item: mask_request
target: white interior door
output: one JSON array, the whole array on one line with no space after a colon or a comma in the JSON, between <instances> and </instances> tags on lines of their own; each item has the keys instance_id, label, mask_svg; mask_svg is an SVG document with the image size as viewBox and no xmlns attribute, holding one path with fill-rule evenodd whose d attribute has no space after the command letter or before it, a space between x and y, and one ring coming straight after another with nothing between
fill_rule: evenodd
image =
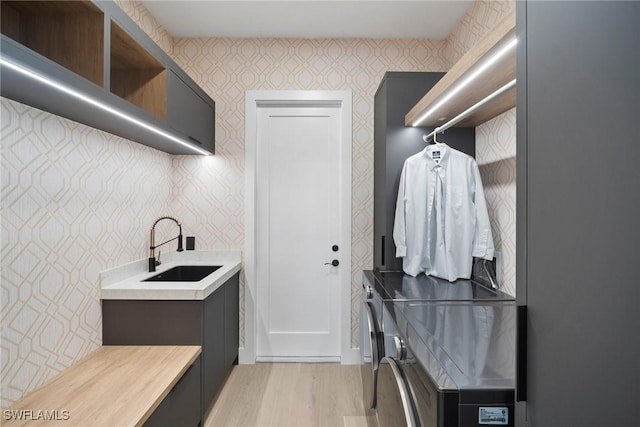
<instances>
[{"instance_id":1,"label":"white interior door","mask_svg":"<svg viewBox=\"0 0 640 427\"><path fill-rule=\"evenodd\" d=\"M341 236L340 144L342 135L339 108L301 106L297 107L266 107L257 109L256 221L256 272L258 309L257 328L257 361L297 360L340 360L340 276L343 266L324 265L334 260L342 261L341 249L349 243L349 236ZM338 251L331 250L334 245L338 246Z\"/></svg>"}]
</instances>

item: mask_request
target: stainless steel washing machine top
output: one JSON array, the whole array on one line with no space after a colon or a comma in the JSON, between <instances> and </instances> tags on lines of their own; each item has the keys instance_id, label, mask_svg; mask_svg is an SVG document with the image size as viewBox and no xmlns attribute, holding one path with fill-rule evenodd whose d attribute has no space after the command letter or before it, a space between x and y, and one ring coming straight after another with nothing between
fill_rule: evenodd
<instances>
[{"instance_id":1,"label":"stainless steel washing machine top","mask_svg":"<svg viewBox=\"0 0 640 427\"><path fill-rule=\"evenodd\" d=\"M411 302L385 301L384 328L396 330L395 335L385 333L386 356L380 361L377 384L377 414L380 425L395 427L452 427L513 426L515 374L515 301L489 302L485 301Z\"/></svg>"}]
</instances>

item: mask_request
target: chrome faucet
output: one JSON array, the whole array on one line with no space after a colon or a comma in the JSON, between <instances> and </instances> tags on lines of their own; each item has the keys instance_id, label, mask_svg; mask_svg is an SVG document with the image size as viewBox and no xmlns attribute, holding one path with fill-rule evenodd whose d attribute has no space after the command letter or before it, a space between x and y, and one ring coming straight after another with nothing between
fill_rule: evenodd
<instances>
[{"instance_id":1,"label":"chrome faucet","mask_svg":"<svg viewBox=\"0 0 640 427\"><path fill-rule=\"evenodd\" d=\"M179 252L183 251L182 241L183 239L181 223L177 219L168 216L164 216L157 219L153 224L150 233L150 246L149 267L149 272L156 272L156 266L160 264L159 260L156 262L155 253L155 249L169 242L178 239L178 246L177 251ZM179 235L162 243L155 245L155 227L160 221L166 219L171 220L176 223L179 228Z\"/></svg>"}]
</instances>

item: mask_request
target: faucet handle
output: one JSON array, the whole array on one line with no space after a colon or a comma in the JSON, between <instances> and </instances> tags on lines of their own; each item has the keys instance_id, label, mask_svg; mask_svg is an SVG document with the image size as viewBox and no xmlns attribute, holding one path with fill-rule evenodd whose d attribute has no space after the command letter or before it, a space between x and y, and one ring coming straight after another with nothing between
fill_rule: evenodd
<instances>
[{"instance_id":1,"label":"faucet handle","mask_svg":"<svg viewBox=\"0 0 640 427\"><path fill-rule=\"evenodd\" d=\"M161 251L158 251L158 255L156 259L155 264L157 266L161 264L161 260L160 259L161 255Z\"/></svg>"}]
</instances>

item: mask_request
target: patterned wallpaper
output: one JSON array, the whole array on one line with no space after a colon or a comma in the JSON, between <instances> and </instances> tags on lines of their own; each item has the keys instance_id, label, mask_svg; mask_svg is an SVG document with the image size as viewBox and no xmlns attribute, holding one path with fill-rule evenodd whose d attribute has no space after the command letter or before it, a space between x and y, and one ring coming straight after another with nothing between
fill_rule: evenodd
<instances>
[{"instance_id":1,"label":"patterned wallpaper","mask_svg":"<svg viewBox=\"0 0 640 427\"><path fill-rule=\"evenodd\" d=\"M101 313L98 283L98 271L146 257L148 249L148 230L157 214L169 211L172 163L170 155L152 149L3 98L1 105L1 159L2 181L0 210L2 229L1 266L1 394L4 407L101 346Z\"/></svg>"},{"instance_id":2,"label":"patterned wallpaper","mask_svg":"<svg viewBox=\"0 0 640 427\"><path fill-rule=\"evenodd\" d=\"M173 174L172 156L164 153L6 99L2 97L0 166L1 174L0 213L2 247L0 254L0 353L1 363L0 406L4 408L102 345L98 271L148 256L148 231L155 218L162 214L172 214ZM164 49L171 51L173 40L146 10L133 2L117 1ZM159 238L170 230L160 227Z\"/></svg>"},{"instance_id":3,"label":"patterned wallpaper","mask_svg":"<svg viewBox=\"0 0 640 427\"><path fill-rule=\"evenodd\" d=\"M448 37L446 54L449 68L463 56L487 31L491 29L506 15L515 11L515 0L499 0L477 1L472 4L467 12Z\"/></svg>"},{"instance_id":4,"label":"patterned wallpaper","mask_svg":"<svg viewBox=\"0 0 640 427\"><path fill-rule=\"evenodd\" d=\"M352 90L353 94L353 152L352 277L352 345L358 346L361 270L372 268L373 192L373 107L374 95L385 71L446 71L444 43L422 40L365 40L349 39L327 40L253 39L179 39L174 46L174 58L216 101L216 160L209 165L203 164L211 160L184 156L175 159L179 180L188 186L188 195L184 194L180 205L183 210L182 217L192 216L196 229L195 234L217 245L242 248L244 243L244 103L245 91L256 89Z\"/></svg>"},{"instance_id":5,"label":"patterned wallpaper","mask_svg":"<svg viewBox=\"0 0 640 427\"><path fill-rule=\"evenodd\" d=\"M114 2L136 22L138 26L146 32L167 54L171 55L173 47L174 41L173 37L165 30L144 6L135 0L114 0Z\"/></svg>"},{"instance_id":6,"label":"patterned wallpaper","mask_svg":"<svg viewBox=\"0 0 640 427\"><path fill-rule=\"evenodd\" d=\"M515 108L500 115L476 128L476 151L490 216L496 249L502 254L500 274L501 278L500 286L502 290L515 297L516 288L515 283L516 217L516 117Z\"/></svg>"},{"instance_id":7,"label":"patterned wallpaper","mask_svg":"<svg viewBox=\"0 0 640 427\"><path fill-rule=\"evenodd\" d=\"M448 41L406 40L173 39L138 2L117 1L216 101L216 157L172 156L2 98L1 196L0 211L2 236L1 285L1 343L2 375L0 404L4 407L97 348L101 343L101 322L97 275L102 270L147 256L148 227L159 214L177 215L183 222L185 234L195 235L198 248L244 248L244 91L251 89L345 89L353 91L353 151L352 284L353 289L352 344L358 346L360 271L372 267L373 95L385 71L446 71L455 55L450 52L470 41L469 30L478 36L495 21L496 7L472 6L464 21L473 23L470 27L458 26ZM515 123L497 120L478 133L491 140Z\"/></svg>"},{"instance_id":8,"label":"patterned wallpaper","mask_svg":"<svg viewBox=\"0 0 640 427\"><path fill-rule=\"evenodd\" d=\"M515 255L516 211L515 186L516 172L515 168L516 134L515 108L475 128L476 130L476 156L481 172L490 215L495 247L502 255L500 275L502 279L500 285L505 292L515 296ZM515 0L497 1L476 1L453 31L447 41L447 53L448 65L451 66L489 30L495 26L503 17L515 11Z\"/></svg>"}]
</instances>

